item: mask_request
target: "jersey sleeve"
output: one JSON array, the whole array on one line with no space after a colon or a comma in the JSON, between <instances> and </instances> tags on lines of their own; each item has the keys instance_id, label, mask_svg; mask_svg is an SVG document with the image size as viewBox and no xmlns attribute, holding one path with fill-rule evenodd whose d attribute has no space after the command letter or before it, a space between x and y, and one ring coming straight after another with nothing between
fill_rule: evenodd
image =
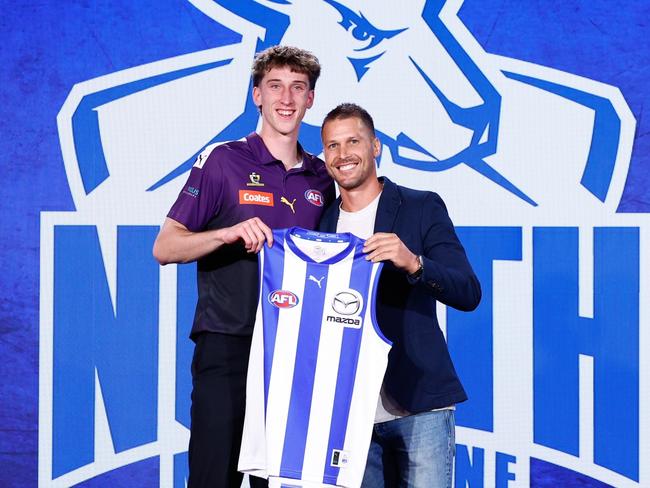
<instances>
[{"instance_id":1,"label":"jersey sleeve","mask_svg":"<svg viewBox=\"0 0 650 488\"><path fill-rule=\"evenodd\" d=\"M223 183L223 170L218 151L213 147L208 147L198 157L177 199L166 216L184 225L192 232L202 231L214 215L219 211L222 199Z\"/></svg>"}]
</instances>

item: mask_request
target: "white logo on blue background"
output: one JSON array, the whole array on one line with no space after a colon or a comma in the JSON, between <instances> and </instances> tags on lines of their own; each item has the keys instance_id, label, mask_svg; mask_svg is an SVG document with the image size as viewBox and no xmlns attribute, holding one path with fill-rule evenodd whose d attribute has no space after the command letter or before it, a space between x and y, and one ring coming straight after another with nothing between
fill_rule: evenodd
<instances>
[{"instance_id":1,"label":"white logo on blue background","mask_svg":"<svg viewBox=\"0 0 650 488\"><path fill-rule=\"evenodd\" d=\"M42 214L39 485L68 486L116 470L157 458L161 486L184 486L189 419L191 345L187 338L196 299L193 266L159 268L150 253L160 223L206 145L242 138L257 128L259 115L250 97L250 66L255 52L281 42L312 50L324 65L314 107L306 114L300 141L309 152L321 153L320 122L329 110L345 100L359 103L371 113L383 148L378 170L405 186L434 190L443 196L482 283L485 297L477 313L461 314L449 309L443 322L457 368L472 401L457 407L458 437L457 478L520 487L550 464L616 485L643 481L639 464L640 429L639 353L648 355L648 345L639 343L642 297L649 296L639 276L644 229L641 218L616 214L630 159L634 121L618 89L560 71L486 53L456 16L461 1L379 2L319 0L218 1L192 0L191 4L213 20L242 35L239 43L155 62L74 85L58 117L61 145L76 212Z\"/></svg>"}]
</instances>

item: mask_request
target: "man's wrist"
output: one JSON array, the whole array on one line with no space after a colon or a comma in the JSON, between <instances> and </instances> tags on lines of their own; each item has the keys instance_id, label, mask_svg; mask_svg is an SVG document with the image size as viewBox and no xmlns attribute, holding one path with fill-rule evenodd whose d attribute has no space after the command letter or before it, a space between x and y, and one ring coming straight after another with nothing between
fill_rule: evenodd
<instances>
[{"instance_id":1,"label":"man's wrist","mask_svg":"<svg viewBox=\"0 0 650 488\"><path fill-rule=\"evenodd\" d=\"M418 280L421 276L423 272L424 268L424 266L423 259L421 255L417 255L416 257L415 255L416 266L417 266L415 270L408 275L411 280Z\"/></svg>"}]
</instances>

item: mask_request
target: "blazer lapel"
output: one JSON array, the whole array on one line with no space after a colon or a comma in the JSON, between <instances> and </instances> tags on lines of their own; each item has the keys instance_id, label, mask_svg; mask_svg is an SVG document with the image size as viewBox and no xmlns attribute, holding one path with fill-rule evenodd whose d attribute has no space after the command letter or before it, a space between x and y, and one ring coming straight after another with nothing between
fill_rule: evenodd
<instances>
[{"instance_id":1,"label":"blazer lapel","mask_svg":"<svg viewBox=\"0 0 650 488\"><path fill-rule=\"evenodd\" d=\"M383 181L383 190L379 202L375 222L374 232L391 232L401 204L401 199L398 190L397 185L385 177L379 177L380 181Z\"/></svg>"}]
</instances>

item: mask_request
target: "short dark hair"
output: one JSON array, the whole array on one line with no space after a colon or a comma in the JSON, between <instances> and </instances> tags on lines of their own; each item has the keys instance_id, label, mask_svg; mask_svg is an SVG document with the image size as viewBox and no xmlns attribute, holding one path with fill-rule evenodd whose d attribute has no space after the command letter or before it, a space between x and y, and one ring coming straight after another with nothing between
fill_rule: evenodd
<instances>
[{"instance_id":1,"label":"short dark hair","mask_svg":"<svg viewBox=\"0 0 650 488\"><path fill-rule=\"evenodd\" d=\"M323 120L321 131L328 122L338 119L346 119L355 117L361 120L364 125L368 128L373 136L375 136L375 131L373 119L367 111L359 105L352 103L342 103L329 112Z\"/></svg>"},{"instance_id":2,"label":"short dark hair","mask_svg":"<svg viewBox=\"0 0 650 488\"><path fill-rule=\"evenodd\" d=\"M320 75L321 67L319 61L311 52L291 46L273 46L257 54L252 66L252 72L253 86L258 87L264 75L274 68L289 67L292 71L308 75L309 81L310 89L313 90Z\"/></svg>"}]
</instances>

